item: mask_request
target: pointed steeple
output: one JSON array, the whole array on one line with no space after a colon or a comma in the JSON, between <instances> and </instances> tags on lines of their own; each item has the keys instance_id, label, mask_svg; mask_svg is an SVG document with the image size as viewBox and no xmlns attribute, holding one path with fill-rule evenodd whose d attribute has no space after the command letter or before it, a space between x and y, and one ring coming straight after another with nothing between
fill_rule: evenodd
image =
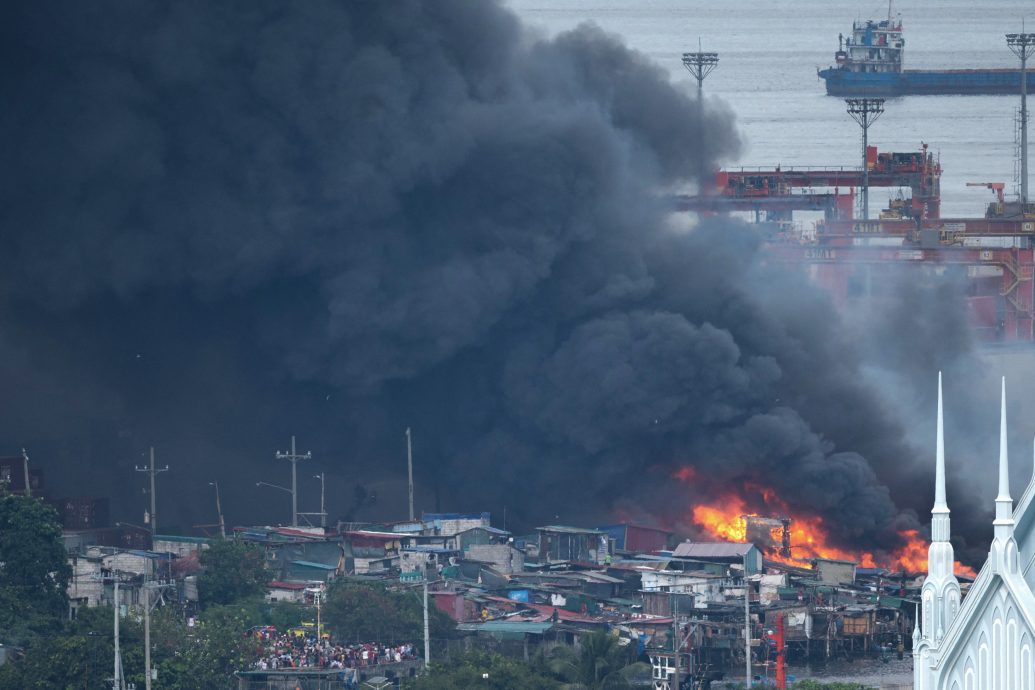
<instances>
[{"instance_id":1,"label":"pointed steeple","mask_svg":"<svg viewBox=\"0 0 1035 690\"><path fill-rule=\"evenodd\" d=\"M939 542L949 541L950 536L949 509L946 502L945 473L944 426L943 413L942 376L939 371L938 380L938 395L936 441L936 476L935 499L932 511L932 541Z\"/></svg>"},{"instance_id":2,"label":"pointed steeple","mask_svg":"<svg viewBox=\"0 0 1035 690\"><path fill-rule=\"evenodd\" d=\"M1012 516L1013 510L1013 502L1010 495L1007 432L1005 376L1002 380L1001 414L1000 437L999 472L998 494L995 500L996 510L994 525L996 539L1006 539L1012 536L1014 523Z\"/></svg>"},{"instance_id":3,"label":"pointed steeple","mask_svg":"<svg viewBox=\"0 0 1035 690\"><path fill-rule=\"evenodd\" d=\"M938 380L937 432L936 443L936 480L935 509L943 508L947 509L945 493L945 469L944 446L943 402L942 389L942 375L939 371Z\"/></svg>"},{"instance_id":4,"label":"pointed steeple","mask_svg":"<svg viewBox=\"0 0 1035 690\"><path fill-rule=\"evenodd\" d=\"M1005 392L1005 376L1002 385L999 472L999 489L995 500L996 514L993 524L994 534L988 558L994 572L1005 573L1017 571L1018 563L1017 545L1014 539L1013 501L1010 495Z\"/></svg>"},{"instance_id":5,"label":"pointed steeple","mask_svg":"<svg viewBox=\"0 0 1035 690\"><path fill-rule=\"evenodd\" d=\"M939 372L936 448L935 502L932 511L931 542L928 551L928 573L922 588L922 613L924 621L923 628L913 631L929 644L937 646L945 635L957 610L960 599L959 585L953 573L954 552L950 539L950 519L946 496L943 399L941 377Z\"/></svg>"}]
</instances>

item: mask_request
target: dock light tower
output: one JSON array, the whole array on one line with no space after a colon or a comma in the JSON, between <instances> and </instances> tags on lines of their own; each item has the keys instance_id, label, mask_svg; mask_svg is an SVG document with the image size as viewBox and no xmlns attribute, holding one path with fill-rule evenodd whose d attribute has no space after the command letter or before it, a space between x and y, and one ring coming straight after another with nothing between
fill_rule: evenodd
<instances>
[{"instance_id":1,"label":"dock light tower","mask_svg":"<svg viewBox=\"0 0 1035 690\"><path fill-rule=\"evenodd\" d=\"M1026 62L1035 50L1035 33L1020 33L1016 34L1006 34L1007 44L1011 51L1021 59L1021 111L1020 115L1021 127L1021 148L1020 155L1021 159L1020 172L1020 201L1022 206L1028 202L1028 164L1027 141L1027 114L1026 99L1027 91Z\"/></svg>"},{"instance_id":2,"label":"dock light tower","mask_svg":"<svg viewBox=\"0 0 1035 690\"><path fill-rule=\"evenodd\" d=\"M292 466L292 483L291 487L292 503L292 527L298 527L297 494L297 461L311 459L311 452L307 451L304 455L296 452L295 435L291 436L291 448L290 452L284 452L278 451L274 454L276 459L285 459L290 461Z\"/></svg>"},{"instance_id":3,"label":"dock light tower","mask_svg":"<svg viewBox=\"0 0 1035 690\"><path fill-rule=\"evenodd\" d=\"M867 153L868 141L868 127L883 114L885 99L881 98L854 98L845 100L848 114L860 125L862 132L862 182L863 220L869 220L868 207L868 199L869 183Z\"/></svg>"},{"instance_id":4,"label":"dock light tower","mask_svg":"<svg viewBox=\"0 0 1035 690\"><path fill-rule=\"evenodd\" d=\"M700 153L699 186L702 194L707 183L708 171L704 169L704 159L703 152L705 139L704 124L703 85L704 80L717 66L719 60L717 52L702 52L699 38L699 51L683 53L682 58L682 64L697 81L698 89L698 110L699 122L698 135L699 139L698 144Z\"/></svg>"},{"instance_id":5,"label":"dock light tower","mask_svg":"<svg viewBox=\"0 0 1035 690\"><path fill-rule=\"evenodd\" d=\"M700 50L700 38L699 41L699 51L683 53L682 58L682 62L684 66L698 82L698 98L703 99L703 81L716 67L719 59L717 53L713 52L704 52Z\"/></svg>"}]
</instances>

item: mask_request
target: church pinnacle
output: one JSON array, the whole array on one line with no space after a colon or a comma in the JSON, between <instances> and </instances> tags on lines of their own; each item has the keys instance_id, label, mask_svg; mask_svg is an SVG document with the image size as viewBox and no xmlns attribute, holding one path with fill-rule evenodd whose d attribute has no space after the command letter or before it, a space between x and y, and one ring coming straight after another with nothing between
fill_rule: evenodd
<instances>
[{"instance_id":1,"label":"church pinnacle","mask_svg":"<svg viewBox=\"0 0 1035 690\"><path fill-rule=\"evenodd\" d=\"M936 447L936 474L935 499L932 511L931 542L928 552L928 573L922 588L922 614L924 623L921 632L923 639L929 644L937 645L942 640L949 625L957 612L960 599L959 585L954 575L954 552L950 539L950 519L946 496L946 484L943 400L941 376L939 372Z\"/></svg>"},{"instance_id":2,"label":"church pinnacle","mask_svg":"<svg viewBox=\"0 0 1035 690\"><path fill-rule=\"evenodd\" d=\"M950 537L950 528L949 509L946 502L944 432L942 384L941 372L939 372L938 383L937 427L936 438L936 477L935 500L932 512L932 542L948 542Z\"/></svg>"},{"instance_id":3,"label":"church pinnacle","mask_svg":"<svg viewBox=\"0 0 1035 690\"><path fill-rule=\"evenodd\" d=\"M1006 410L1005 376L1002 381L999 470L998 492L995 501L994 535L990 553L990 560L1001 572L1017 570L1017 549L1014 537L1013 501L1010 494Z\"/></svg>"}]
</instances>

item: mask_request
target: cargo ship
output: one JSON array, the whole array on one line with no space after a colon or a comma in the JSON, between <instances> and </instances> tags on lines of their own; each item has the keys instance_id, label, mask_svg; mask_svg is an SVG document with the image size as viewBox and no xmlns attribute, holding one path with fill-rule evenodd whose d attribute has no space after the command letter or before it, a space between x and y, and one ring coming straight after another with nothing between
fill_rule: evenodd
<instances>
[{"instance_id":1,"label":"cargo ship","mask_svg":"<svg viewBox=\"0 0 1035 690\"><path fill-rule=\"evenodd\" d=\"M818 71L819 77L825 80L827 95L850 97L890 97L908 95L977 95L1020 94L1021 69L992 69L903 70L904 41L901 19L889 17L886 21L854 21L852 34L848 39L839 34L839 48L835 55L835 65ZM1028 70L1026 75L1029 92L1035 87L1032 71Z\"/></svg>"}]
</instances>

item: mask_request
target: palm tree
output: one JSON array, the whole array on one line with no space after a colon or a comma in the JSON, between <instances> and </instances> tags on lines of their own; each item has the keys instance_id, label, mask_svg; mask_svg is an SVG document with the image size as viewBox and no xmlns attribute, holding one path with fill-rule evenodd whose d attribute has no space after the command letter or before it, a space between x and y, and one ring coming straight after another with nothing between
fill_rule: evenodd
<instances>
[{"instance_id":1,"label":"palm tree","mask_svg":"<svg viewBox=\"0 0 1035 690\"><path fill-rule=\"evenodd\" d=\"M604 631L600 631L581 638L580 649L576 652L572 647L558 647L552 650L546 664L551 673L565 682L567 690L599 690L624 688L629 687L627 680L620 673L628 664L630 660L627 650L619 644L618 638Z\"/></svg>"}]
</instances>

